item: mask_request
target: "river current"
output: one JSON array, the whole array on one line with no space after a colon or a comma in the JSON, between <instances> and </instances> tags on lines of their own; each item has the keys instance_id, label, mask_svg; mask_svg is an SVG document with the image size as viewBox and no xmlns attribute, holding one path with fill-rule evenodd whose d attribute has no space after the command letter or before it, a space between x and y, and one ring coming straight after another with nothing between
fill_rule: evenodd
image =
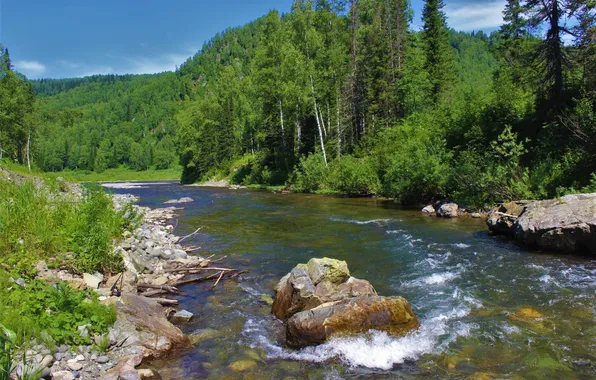
<instances>
[{"instance_id":1,"label":"river current","mask_svg":"<svg viewBox=\"0 0 596 380\"><path fill-rule=\"evenodd\" d=\"M417 210L405 210L388 201L295 194L274 194L262 191L182 186L168 181L111 190L140 196L140 205L160 208L165 200L187 196L196 201L185 205L177 219L172 221L177 235L187 235L201 227L200 232L184 242L201 247L200 255L226 256L225 266L248 270L239 281L227 281L211 291L212 283L190 284L181 288L180 307L195 314L193 322L179 327L186 333L196 335L194 349L179 353L172 359L149 362L168 379L321 379L468 378L483 379L502 378L535 379L552 378L579 379L596 378L596 261L586 258L526 251L504 238L489 235L484 221L466 218L440 219L423 215ZM267 296L274 296L273 286L298 263L306 263L311 257L326 257L346 260L353 276L369 280L381 295L401 295L407 299L421 322L421 328L408 336L397 338L373 331L363 336L336 338L320 346L294 350L283 346L283 325L271 316Z\"/></svg>"}]
</instances>

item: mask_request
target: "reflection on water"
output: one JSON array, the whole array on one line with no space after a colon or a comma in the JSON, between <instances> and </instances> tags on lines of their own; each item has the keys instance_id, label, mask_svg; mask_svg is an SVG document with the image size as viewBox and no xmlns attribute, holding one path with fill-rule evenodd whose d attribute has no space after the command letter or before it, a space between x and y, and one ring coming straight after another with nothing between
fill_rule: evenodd
<instances>
[{"instance_id":1,"label":"reflection on water","mask_svg":"<svg viewBox=\"0 0 596 380\"><path fill-rule=\"evenodd\" d=\"M209 284L191 284L182 288L181 307L196 314L193 323L180 327L194 337L195 349L168 360L152 362L167 378L180 379L209 378L272 378L426 378L587 378L596 376L596 262L578 258L525 252L503 238L488 236L484 222L470 219L442 220L421 215L418 211L400 210L390 202L367 199L335 198L309 195L273 194L256 191L186 187L170 184L113 190L141 195L141 204L158 207L167 199L191 196L196 203L186 205L178 221L177 234L185 235L203 226L192 242L207 252L228 255L227 265L249 270L240 283L226 282L211 292ZM295 350L283 347L283 326L269 314L270 307L260 296L273 294L273 285L295 265L323 255L346 260L354 277L369 279L381 295L401 295L408 299L423 325L416 333L397 339L375 331L361 336L336 338L321 346Z\"/></svg>"}]
</instances>

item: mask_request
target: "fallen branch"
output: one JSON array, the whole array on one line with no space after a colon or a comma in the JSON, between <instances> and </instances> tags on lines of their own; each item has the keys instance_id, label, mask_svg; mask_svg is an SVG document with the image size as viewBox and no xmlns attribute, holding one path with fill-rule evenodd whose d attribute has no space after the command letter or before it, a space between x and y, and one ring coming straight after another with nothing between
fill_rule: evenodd
<instances>
[{"instance_id":1,"label":"fallen branch","mask_svg":"<svg viewBox=\"0 0 596 380\"><path fill-rule=\"evenodd\" d=\"M216 287L223 276L225 272L223 271L221 271L219 276L215 283L212 287L211 289L214 289Z\"/></svg>"},{"instance_id":2,"label":"fallen branch","mask_svg":"<svg viewBox=\"0 0 596 380\"><path fill-rule=\"evenodd\" d=\"M174 286L168 285L156 285L144 283L139 283L138 285L137 283L137 288L150 289L156 289L163 290L167 291L171 293L178 294L179 290Z\"/></svg>"},{"instance_id":3,"label":"fallen branch","mask_svg":"<svg viewBox=\"0 0 596 380\"><path fill-rule=\"evenodd\" d=\"M516 219L520 217L514 215L508 214L502 212L498 212L497 210L496 214L503 216L504 216Z\"/></svg>"},{"instance_id":4,"label":"fallen branch","mask_svg":"<svg viewBox=\"0 0 596 380\"><path fill-rule=\"evenodd\" d=\"M143 292L139 294L140 296L149 297L156 295L162 294L166 294L170 293L166 290L154 289L156 290L150 290Z\"/></svg>"},{"instance_id":5,"label":"fallen branch","mask_svg":"<svg viewBox=\"0 0 596 380\"><path fill-rule=\"evenodd\" d=\"M164 298L153 298L157 303L163 306L174 306L178 305L178 301Z\"/></svg>"},{"instance_id":6,"label":"fallen branch","mask_svg":"<svg viewBox=\"0 0 596 380\"><path fill-rule=\"evenodd\" d=\"M202 227L200 227L192 233L186 236L185 236L178 240L178 244L179 243L187 238L192 236L196 234L198 231L202 229Z\"/></svg>"}]
</instances>

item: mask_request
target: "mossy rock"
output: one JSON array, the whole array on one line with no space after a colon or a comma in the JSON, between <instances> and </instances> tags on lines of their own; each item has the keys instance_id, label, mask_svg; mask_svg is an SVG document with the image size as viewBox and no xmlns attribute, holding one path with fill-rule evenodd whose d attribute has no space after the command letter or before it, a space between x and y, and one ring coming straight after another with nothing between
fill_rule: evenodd
<instances>
[{"instance_id":1,"label":"mossy rock","mask_svg":"<svg viewBox=\"0 0 596 380\"><path fill-rule=\"evenodd\" d=\"M269 306L273 305L273 299L270 295L264 294L262 296L261 294L260 300Z\"/></svg>"},{"instance_id":2,"label":"mossy rock","mask_svg":"<svg viewBox=\"0 0 596 380\"><path fill-rule=\"evenodd\" d=\"M223 335L223 333L217 330L213 329L201 329L195 331L189 335L190 342L194 345L198 345L207 340L212 339L219 337Z\"/></svg>"},{"instance_id":3,"label":"mossy rock","mask_svg":"<svg viewBox=\"0 0 596 380\"><path fill-rule=\"evenodd\" d=\"M256 366L257 365L256 361L252 360L244 359L246 360L242 360L236 361L232 363L228 366L229 369L235 372L242 372L252 368Z\"/></svg>"}]
</instances>

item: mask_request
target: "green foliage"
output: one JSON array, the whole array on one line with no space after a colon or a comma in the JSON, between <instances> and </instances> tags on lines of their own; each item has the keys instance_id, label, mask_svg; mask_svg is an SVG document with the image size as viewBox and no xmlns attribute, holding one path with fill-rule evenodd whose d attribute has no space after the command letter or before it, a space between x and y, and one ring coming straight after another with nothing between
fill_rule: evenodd
<instances>
[{"instance_id":1,"label":"green foliage","mask_svg":"<svg viewBox=\"0 0 596 380\"><path fill-rule=\"evenodd\" d=\"M91 186L85 190L81 202L76 202L66 194L60 192L60 183L46 180L47 186L41 185L41 181L26 180L22 185L0 179L0 262L23 273L28 273L35 269L35 263L41 259L47 260L48 265L73 268L78 271L115 270L121 265L117 255L112 250L111 239L121 234L122 228L131 224L130 214L125 218L127 210L118 213L114 210L111 200L99 186Z\"/></svg>"},{"instance_id":2,"label":"green foliage","mask_svg":"<svg viewBox=\"0 0 596 380\"><path fill-rule=\"evenodd\" d=\"M27 343L31 337L37 338L47 335L57 344L65 343L78 345L91 343L91 336L105 334L116 318L115 308L102 305L97 301L97 295L91 291L83 291L75 290L65 283L58 283L54 285L47 284L40 280L28 280L24 288L10 281L10 274L2 272L0 278L0 323L15 332L14 338L14 344L20 344ZM77 327L87 325L89 336L82 337Z\"/></svg>"},{"instance_id":3,"label":"green foliage","mask_svg":"<svg viewBox=\"0 0 596 380\"><path fill-rule=\"evenodd\" d=\"M446 195L446 184L450 171L449 161L450 155L445 146L445 142L435 124L436 120L431 117L422 116L413 118L394 128L383 133L379 140L378 152L380 163L380 168L384 173L383 178L384 193L404 203L412 203Z\"/></svg>"},{"instance_id":4,"label":"green foliage","mask_svg":"<svg viewBox=\"0 0 596 380\"><path fill-rule=\"evenodd\" d=\"M5 325L0 324L0 380L10 380L10 375L14 368L14 357L16 353L16 334L11 330L4 326Z\"/></svg>"},{"instance_id":5,"label":"green foliage","mask_svg":"<svg viewBox=\"0 0 596 380\"><path fill-rule=\"evenodd\" d=\"M365 196L377 194L381 189L381 185L376 168L375 163L371 157L360 159L355 158L352 156L342 156L332 163L328 181L330 188L338 192L354 196Z\"/></svg>"},{"instance_id":6,"label":"green foliage","mask_svg":"<svg viewBox=\"0 0 596 380\"><path fill-rule=\"evenodd\" d=\"M300 192L315 192L323 189L326 185L327 178L329 173L321 154L313 154L305 158L301 159L297 168L293 175L293 183L296 190Z\"/></svg>"}]
</instances>

